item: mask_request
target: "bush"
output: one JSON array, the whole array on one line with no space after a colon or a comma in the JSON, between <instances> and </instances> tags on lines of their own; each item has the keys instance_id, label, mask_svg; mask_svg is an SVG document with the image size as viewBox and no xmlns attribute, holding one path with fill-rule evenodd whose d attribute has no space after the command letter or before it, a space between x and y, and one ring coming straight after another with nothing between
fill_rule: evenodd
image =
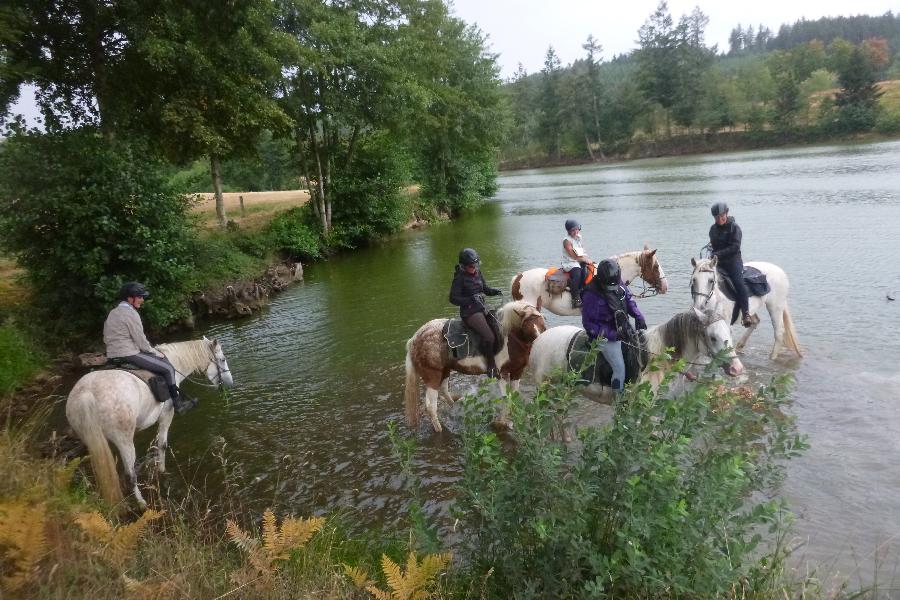
<instances>
[{"instance_id":1,"label":"bush","mask_svg":"<svg viewBox=\"0 0 900 600\"><path fill-rule=\"evenodd\" d=\"M470 157L456 156L446 157L443 163L423 167L422 180L422 197L436 207L455 215L478 206L484 198L493 195L497 190L495 160L486 152L480 156Z\"/></svg>"},{"instance_id":2,"label":"bush","mask_svg":"<svg viewBox=\"0 0 900 600\"><path fill-rule=\"evenodd\" d=\"M311 222L312 218L308 205L306 206L292 209L279 214L270 222L267 231L267 238L272 247L278 251L288 254L297 259L312 259L320 257L322 250L320 237Z\"/></svg>"},{"instance_id":3,"label":"bush","mask_svg":"<svg viewBox=\"0 0 900 600\"><path fill-rule=\"evenodd\" d=\"M10 393L36 373L40 367L43 361L42 353L38 350L27 336L10 322L0 325L0 397Z\"/></svg>"},{"instance_id":4,"label":"bush","mask_svg":"<svg viewBox=\"0 0 900 600\"><path fill-rule=\"evenodd\" d=\"M876 131L887 134L893 134L900 133L900 112L895 112L881 111L876 118L875 127Z\"/></svg>"},{"instance_id":5,"label":"bush","mask_svg":"<svg viewBox=\"0 0 900 600\"><path fill-rule=\"evenodd\" d=\"M187 216L188 201L172 191L162 176L162 168L145 145L138 142L110 141L88 128L50 134L17 132L4 143L0 152L0 222L5 234L0 242L26 270L40 312L63 333L97 332L123 281L142 280L153 293L143 312L150 325L161 326L172 322L185 313L183 286L190 263L188 251L191 234Z\"/></svg>"},{"instance_id":6,"label":"bush","mask_svg":"<svg viewBox=\"0 0 900 600\"><path fill-rule=\"evenodd\" d=\"M615 415L608 427L581 429L578 449L550 441L547 437L557 417L566 415L573 391L572 377L562 384L542 386L532 403L524 404L513 398L512 413L515 449L507 452L499 437L485 431L494 409L476 400L466 400L463 435L463 472L455 514L461 526L463 560L472 566L474 578L492 571L486 583L498 597L576 597L705 598L762 594L777 584L783 549L762 544L761 532L777 533L787 515L784 505L759 492L770 492L783 476L781 461L803 449L804 441L792 432L792 420L780 412L785 403L782 384L753 393L725 390L707 380L685 394L671 399L652 393L648 385L631 388L615 405Z\"/></svg>"}]
</instances>

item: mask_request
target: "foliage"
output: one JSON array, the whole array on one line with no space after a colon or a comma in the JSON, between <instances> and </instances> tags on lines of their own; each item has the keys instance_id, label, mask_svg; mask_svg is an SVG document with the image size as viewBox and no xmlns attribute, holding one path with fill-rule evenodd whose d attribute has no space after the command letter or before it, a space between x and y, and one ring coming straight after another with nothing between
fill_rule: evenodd
<instances>
[{"instance_id":1,"label":"foliage","mask_svg":"<svg viewBox=\"0 0 900 600\"><path fill-rule=\"evenodd\" d=\"M75 517L75 521L96 546L92 547L92 552L98 555L105 561L117 568L121 568L129 559L134 551L137 544L145 532L150 522L160 518L163 513L148 508L135 522L123 525L115 526L108 521L99 512L81 513Z\"/></svg>"},{"instance_id":2,"label":"foliage","mask_svg":"<svg viewBox=\"0 0 900 600\"><path fill-rule=\"evenodd\" d=\"M463 440L463 475L455 508L462 534L463 560L477 573L492 572L487 584L492 593L512 597L715 597L759 593L777 584L784 549L763 545L762 530L777 531L788 515L783 504L765 497L781 480L784 459L794 456L806 445L782 410L786 402L781 383L754 392L720 388L708 379L687 393L673 397L652 393L647 384L631 388L615 405L615 415L609 426L580 430L581 446L572 449L547 439L556 419L566 414L574 389L574 374L541 387L532 403L514 402L512 411L515 451L506 451L500 438L484 430L493 410L477 400L466 400Z\"/></svg>"},{"instance_id":3,"label":"foliage","mask_svg":"<svg viewBox=\"0 0 900 600\"><path fill-rule=\"evenodd\" d=\"M281 252L287 253L292 257L300 259L312 259L320 257L322 253L322 242L314 224L310 224L309 211L305 206L287 211L275 216L268 226L268 238L273 248Z\"/></svg>"},{"instance_id":4,"label":"foliage","mask_svg":"<svg viewBox=\"0 0 900 600\"><path fill-rule=\"evenodd\" d=\"M0 397L10 393L36 373L44 361L43 353L38 350L33 341L11 320L0 325Z\"/></svg>"},{"instance_id":5,"label":"foliage","mask_svg":"<svg viewBox=\"0 0 900 600\"><path fill-rule=\"evenodd\" d=\"M27 271L28 282L39 301L38 305L62 331L96 332L124 280L144 281L153 294L146 304L143 311L150 324L160 326L176 320L184 312L182 286L190 265L189 248L192 234L188 224L186 199L168 189L148 147L138 142L108 141L89 128L52 134L18 132L4 143L0 155L0 223L6 233L0 242Z\"/></svg>"},{"instance_id":6,"label":"foliage","mask_svg":"<svg viewBox=\"0 0 900 600\"><path fill-rule=\"evenodd\" d=\"M843 69L838 72L838 78L842 89L835 95L835 105L838 109L837 127L844 131L863 131L870 130L874 127L877 115L878 100L882 94L877 87L872 64L862 48L857 47L850 54Z\"/></svg>"},{"instance_id":7,"label":"foliage","mask_svg":"<svg viewBox=\"0 0 900 600\"><path fill-rule=\"evenodd\" d=\"M324 526L325 519L320 517L304 518L285 518L279 526L272 509L267 509L263 516L262 539L256 538L247 533L231 520L226 522L226 531L231 541L247 554L247 567L232 574L233 581L239 585L257 582L270 585L279 563L289 559L291 552L304 547L314 534Z\"/></svg>"},{"instance_id":8,"label":"foliage","mask_svg":"<svg viewBox=\"0 0 900 600\"><path fill-rule=\"evenodd\" d=\"M437 576L446 568L450 561L450 554L432 554L425 556L420 563L414 552L410 552L407 557L406 572L386 555L382 555L381 566L390 590L385 591L375 586L364 570L344 564L344 571L356 586L367 591L377 600L424 600L432 596L428 593L428 589L433 583Z\"/></svg>"},{"instance_id":9,"label":"foliage","mask_svg":"<svg viewBox=\"0 0 900 600\"><path fill-rule=\"evenodd\" d=\"M17 502L0 503L0 543L3 571L0 575L0 589L15 591L19 590L29 582L35 574L36 567L48 550L46 531L46 510L43 504L33 505L21 501Z\"/></svg>"}]
</instances>

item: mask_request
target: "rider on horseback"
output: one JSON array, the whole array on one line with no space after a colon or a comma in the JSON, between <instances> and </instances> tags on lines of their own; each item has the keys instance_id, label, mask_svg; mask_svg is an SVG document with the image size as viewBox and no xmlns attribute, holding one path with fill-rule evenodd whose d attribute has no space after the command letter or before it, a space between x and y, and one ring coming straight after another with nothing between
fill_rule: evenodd
<instances>
[{"instance_id":1,"label":"rider on horseback","mask_svg":"<svg viewBox=\"0 0 900 600\"><path fill-rule=\"evenodd\" d=\"M728 215L729 207L723 202L717 202L710 208L715 221L709 232L711 252L711 256L717 258L717 267L727 274L733 285L736 296L736 300L742 315L742 323L745 328L753 325L749 313L749 293L744 282L741 250L742 234L741 228L737 225L734 218Z\"/></svg>"},{"instance_id":2,"label":"rider on horseback","mask_svg":"<svg viewBox=\"0 0 900 600\"><path fill-rule=\"evenodd\" d=\"M606 259L598 264L596 275L583 294L582 323L590 339L604 338L599 343L599 348L612 370L611 387L617 392L623 392L626 374L626 367L622 347L622 340L630 337L631 325L627 316L634 316L636 329L646 329L647 325L629 289L621 280L620 268L616 260Z\"/></svg>"},{"instance_id":3,"label":"rider on horseback","mask_svg":"<svg viewBox=\"0 0 900 600\"><path fill-rule=\"evenodd\" d=\"M487 320L487 308L485 302L485 295L494 296L502 294L501 290L488 286L479 268L480 258L477 252L470 248L465 248L459 254L459 263L455 268L455 273L450 292L450 302L460 307L460 315L465 324L478 334L481 339L480 350L486 361L488 376L498 378L499 373L495 364L496 337L492 328Z\"/></svg>"},{"instance_id":4,"label":"rider on horseback","mask_svg":"<svg viewBox=\"0 0 900 600\"><path fill-rule=\"evenodd\" d=\"M149 371L164 377L176 411L182 413L194 407L197 401L183 398L179 392L175 378L176 374L173 365L159 352L151 346L145 335L140 316L138 312L149 294L147 288L139 282L128 282L123 285L119 293L120 302L110 312L104 324L103 334L107 358L130 363L141 369Z\"/></svg>"},{"instance_id":5,"label":"rider on horseback","mask_svg":"<svg viewBox=\"0 0 900 600\"><path fill-rule=\"evenodd\" d=\"M570 275L569 284L572 300L572 308L579 308L582 304L582 288L587 275L587 266L591 263L582 245L581 236L581 224L572 218L565 222L565 227L568 234L563 240L563 253L561 268Z\"/></svg>"}]
</instances>

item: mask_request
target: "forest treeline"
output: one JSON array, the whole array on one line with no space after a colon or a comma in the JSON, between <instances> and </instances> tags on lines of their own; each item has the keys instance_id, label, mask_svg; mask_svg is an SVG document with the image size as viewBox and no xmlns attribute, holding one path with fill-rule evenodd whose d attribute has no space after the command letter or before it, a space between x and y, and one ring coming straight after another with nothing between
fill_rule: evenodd
<instances>
[{"instance_id":1,"label":"forest treeline","mask_svg":"<svg viewBox=\"0 0 900 600\"><path fill-rule=\"evenodd\" d=\"M876 82L900 77L900 17L892 15L825 18L782 26L775 35L766 26L736 26L731 33L728 50L722 51L704 41L708 17L698 8L676 20L662 1L638 31L638 49L605 62L601 40L589 36L583 45L584 56L564 68L552 45L547 50L542 70L530 75L522 68L503 86L513 115L511 128L501 151L501 160L508 166L536 161L556 162L574 159L598 160L610 155L638 155L643 144L678 151L678 145L719 133L721 140L753 145L837 136L875 130L885 133L900 133L900 103L891 98L881 99L883 91Z\"/></svg>"}]
</instances>

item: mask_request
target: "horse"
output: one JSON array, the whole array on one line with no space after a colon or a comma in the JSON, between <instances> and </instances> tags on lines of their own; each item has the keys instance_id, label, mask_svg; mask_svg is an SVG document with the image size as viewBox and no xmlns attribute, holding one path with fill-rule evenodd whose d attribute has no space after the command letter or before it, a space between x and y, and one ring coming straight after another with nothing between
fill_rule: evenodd
<instances>
[{"instance_id":1,"label":"horse","mask_svg":"<svg viewBox=\"0 0 900 600\"><path fill-rule=\"evenodd\" d=\"M711 309L705 311L690 309L676 315L664 323L645 330L646 349L650 356L664 356L668 348L674 348L673 359L683 358L688 364L698 364L698 360L703 359L707 362L721 353L725 354L726 361L723 365L723 370L728 376L737 377L743 372L743 366L735 351L729 325L719 313ZM542 334L533 345L529 364L535 383L539 385L551 376L555 370L568 368L568 351L573 338L584 330L580 327L564 325L551 328ZM600 398L613 388L597 383L590 383L582 390L586 396ZM641 381L649 380L655 390L663 377L663 370L649 370L646 365L641 374Z\"/></svg>"},{"instance_id":2,"label":"horse","mask_svg":"<svg viewBox=\"0 0 900 600\"><path fill-rule=\"evenodd\" d=\"M567 289L562 294L551 294L547 288L546 276L549 269L535 268L515 274L511 283L511 295L514 300L523 300L535 306L540 310L544 308L555 314L565 316L581 315L581 308L573 308L571 294ZM620 266L622 279L627 285L639 277L650 287L637 294L639 298L666 293L668 288L666 275L656 256L657 249L650 250L646 245L643 250L624 253L612 256Z\"/></svg>"},{"instance_id":3,"label":"horse","mask_svg":"<svg viewBox=\"0 0 900 600\"><path fill-rule=\"evenodd\" d=\"M421 326L406 343L405 373L405 411L408 424L413 427L418 424L418 405L419 399L417 379L421 378L426 386L425 405L435 431L441 433L442 427L437 414L438 396L442 395L450 403L455 402L449 391L449 376L452 371L468 374L486 374L487 364L483 356L472 356L458 360L451 357L448 346L443 336L443 329L449 319L434 319ZM543 317L535 307L523 301L515 301L504 304L497 312L503 346L495 356L495 363L500 369L500 394L504 396L507 383L514 390L518 390L521 377L527 363L532 344L546 328Z\"/></svg>"},{"instance_id":4,"label":"horse","mask_svg":"<svg viewBox=\"0 0 900 600\"><path fill-rule=\"evenodd\" d=\"M108 369L90 372L79 379L69 393L66 404L66 416L72 427L87 447L102 496L111 504L118 504L123 498L115 463L108 441L116 446L124 466L127 485L132 491L141 508L147 508L137 484L135 465L136 454L133 439L135 431L143 430L159 422L156 440L158 471L164 473L168 431L174 415L174 407L171 399L164 402L157 401L147 384L136 375L124 369ZM190 373L204 371L211 384L227 387L233 386L233 379L219 341L204 339L160 345L155 348L169 359L176 371L176 384L180 384Z\"/></svg>"},{"instance_id":5,"label":"horse","mask_svg":"<svg viewBox=\"0 0 900 600\"><path fill-rule=\"evenodd\" d=\"M771 360L775 360L782 348L790 348L801 358L803 355L799 345L787 301L789 282L787 275L781 268L774 264L766 262L747 262L745 266L753 267L765 274L770 290L766 295L749 297L749 309L752 324L737 343L736 350L741 351L746 345L747 341L760 322L757 313L764 304L773 323L775 341L770 356ZM691 293L694 307L700 309L713 306L725 319L730 319L735 303L728 299L720 289L717 268L717 257L707 259L692 259Z\"/></svg>"}]
</instances>

